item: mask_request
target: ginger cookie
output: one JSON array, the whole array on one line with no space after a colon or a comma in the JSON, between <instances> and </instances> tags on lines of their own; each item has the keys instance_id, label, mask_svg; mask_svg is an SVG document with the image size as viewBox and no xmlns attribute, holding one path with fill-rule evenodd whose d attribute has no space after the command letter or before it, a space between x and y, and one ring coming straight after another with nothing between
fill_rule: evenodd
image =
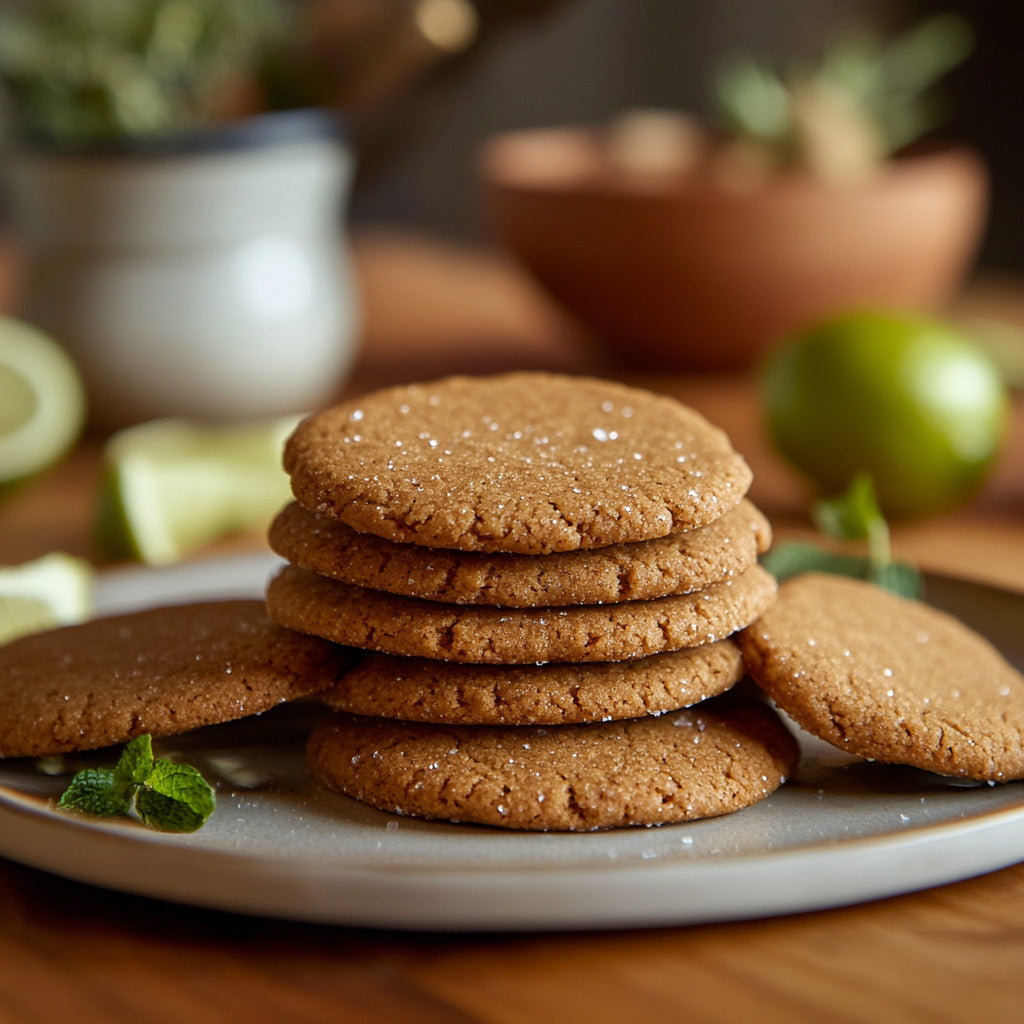
<instances>
[{"instance_id":1,"label":"ginger cookie","mask_svg":"<svg viewBox=\"0 0 1024 1024\"><path fill-rule=\"evenodd\" d=\"M325 641L283 629L270 621L261 601L245 600L170 606L100 619L22 638L4 647L0 668L0 757L38 756L86 750L123 742L145 733L155 736L177 735L199 727L245 717L333 685L350 662L352 653Z\"/></svg>"},{"instance_id":2,"label":"ginger cookie","mask_svg":"<svg viewBox=\"0 0 1024 1024\"><path fill-rule=\"evenodd\" d=\"M627 661L578 665L558 663L510 666L460 664L420 658L404 658L383 654L369 654L317 698L334 710L378 717L451 724L557 724L626 719L677 710L726 691L741 680L744 670L738 647L729 639L710 644Z\"/></svg>"},{"instance_id":3,"label":"ginger cookie","mask_svg":"<svg viewBox=\"0 0 1024 1024\"><path fill-rule=\"evenodd\" d=\"M722 815L756 803L774 791L794 768L798 758L797 744L772 708L763 703L731 700L728 695L667 715L600 724L502 727L434 725L333 714L315 727L307 748L310 772L321 784L385 811L440 820L476 823L510 829L586 831L628 826L650 826Z\"/></svg>"},{"instance_id":4,"label":"ginger cookie","mask_svg":"<svg viewBox=\"0 0 1024 1024\"><path fill-rule=\"evenodd\" d=\"M755 620L775 599L776 580L757 564L737 576L689 594L618 604L558 608L516 609L443 604L356 587L289 565L271 579L266 595L269 614L278 624L346 645L386 653L483 664L523 664L554 661L573 662L618 661L712 642L726 637Z\"/></svg>"},{"instance_id":5,"label":"ginger cookie","mask_svg":"<svg viewBox=\"0 0 1024 1024\"><path fill-rule=\"evenodd\" d=\"M536 373L515 373L490 377L454 377L432 383L389 388L313 415L300 424L285 445L284 462L297 501L311 512L340 519L356 530L399 542L459 550L540 554L648 540L707 525L738 504L751 483L751 471L724 434L695 411L671 398L601 380Z\"/></svg>"},{"instance_id":6,"label":"ginger cookie","mask_svg":"<svg viewBox=\"0 0 1024 1024\"><path fill-rule=\"evenodd\" d=\"M858 580L811 574L783 582L775 606L737 637L752 677L804 729L841 749L869 759L908 765L945 775L995 782L1024 777L1024 677L984 638L948 614Z\"/></svg>"},{"instance_id":7,"label":"ginger cookie","mask_svg":"<svg viewBox=\"0 0 1024 1024\"><path fill-rule=\"evenodd\" d=\"M295 502L285 507L270 525L269 538L271 549L291 563L350 584L445 603L524 607L583 605L651 599L695 590L747 570L771 544L771 529L764 515L745 499L737 507L705 527L643 542L543 555L494 554L463 552L395 543L371 534L359 533L339 520L310 513Z\"/></svg>"}]
</instances>

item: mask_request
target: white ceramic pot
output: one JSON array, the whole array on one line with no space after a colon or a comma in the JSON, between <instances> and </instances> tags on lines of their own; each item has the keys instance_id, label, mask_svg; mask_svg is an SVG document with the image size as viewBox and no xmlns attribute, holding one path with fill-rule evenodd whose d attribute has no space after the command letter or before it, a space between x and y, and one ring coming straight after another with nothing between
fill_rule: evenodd
<instances>
[{"instance_id":1,"label":"white ceramic pot","mask_svg":"<svg viewBox=\"0 0 1024 1024\"><path fill-rule=\"evenodd\" d=\"M162 415L231 420L311 410L336 393L354 359L358 329L357 304L342 226L354 160L336 120L314 110L269 115L164 144L77 155L27 151L11 160L13 196L31 259L21 315L53 334L72 353L85 379L93 422L108 430Z\"/></svg>"}]
</instances>

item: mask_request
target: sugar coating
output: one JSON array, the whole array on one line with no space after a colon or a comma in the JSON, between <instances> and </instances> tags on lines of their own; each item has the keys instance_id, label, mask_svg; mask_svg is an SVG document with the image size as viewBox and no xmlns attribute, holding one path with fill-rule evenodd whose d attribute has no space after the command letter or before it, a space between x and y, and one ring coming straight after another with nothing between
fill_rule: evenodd
<instances>
[{"instance_id":1,"label":"sugar coating","mask_svg":"<svg viewBox=\"0 0 1024 1024\"><path fill-rule=\"evenodd\" d=\"M556 663L517 666L460 664L420 658L404 658L383 654L368 654L319 698L331 709L365 715L425 722L468 724L556 724L625 719L677 710L723 692L737 684L744 672L738 647L729 639L710 644L627 661L581 665Z\"/></svg>"},{"instance_id":2,"label":"sugar coating","mask_svg":"<svg viewBox=\"0 0 1024 1024\"><path fill-rule=\"evenodd\" d=\"M727 695L672 714L602 724L506 727L431 725L334 714L316 726L307 748L310 773L324 785L385 811L428 818L484 824L508 829L585 831L626 826L648 826L727 814L765 799L796 766L797 744L772 709L763 703L731 700Z\"/></svg>"},{"instance_id":3,"label":"sugar coating","mask_svg":"<svg viewBox=\"0 0 1024 1024\"><path fill-rule=\"evenodd\" d=\"M284 462L297 501L311 512L340 519L353 528L399 542L459 550L540 554L648 540L708 524L738 504L752 482L750 469L722 431L675 399L605 381L540 373L519 373L488 377L453 377L434 383L389 388L316 414L302 422L285 445Z\"/></svg>"},{"instance_id":4,"label":"sugar coating","mask_svg":"<svg viewBox=\"0 0 1024 1024\"><path fill-rule=\"evenodd\" d=\"M780 588L777 604L737 637L753 679L806 730L848 752L883 762L905 764L942 774L993 782L1024 778L1024 679L987 640L950 615L919 602L903 599L863 581L812 574L786 581Z\"/></svg>"},{"instance_id":5,"label":"sugar coating","mask_svg":"<svg viewBox=\"0 0 1024 1024\"><path fill-rule=\"evenodd\" d=\"M350 661L352 653L321 640L282 629L270 621L261 601L208 602L165 607L100 619L22 638L4 647L0 667L0 757L39 756L99 748L148 733L156 737L181 734L197 727L241 718L333 685Z\"/></svg>"},{"instance_id":6,"label":"sugar coating","mask_svg":"<svg viewBox=\"0 0 1024 1024\"><path fill-rule=\"evenodd\" d=\"M713 642L726 637L756 619L775 600L775 579L756 564L740 575L690 594L617 604L560 608L518 609L450 605L393 595L348 585L289 564L270 581L266 596L269 613L278 624L357 648L450 661L489 664L616 661Z\"/></svg>"},{"instance_id":7,"label":"sugar coating","mask_svg":"<svg viewBox=\"0 0 1024 1024\"><path fill-rule=\"evenodd\" d=\"M745 498L738 506L704 527L642 542L543 555L495 554L463 552L396 543L370 534L360 533L335 518L312 514L293 501L272 522L268 541L275 552L294 564L344 582L392 593L447 603L526 607L611 603L654 598L692 591L747 570L770 545L772 529L763 514Z\"/></svg>"}]
</instances>

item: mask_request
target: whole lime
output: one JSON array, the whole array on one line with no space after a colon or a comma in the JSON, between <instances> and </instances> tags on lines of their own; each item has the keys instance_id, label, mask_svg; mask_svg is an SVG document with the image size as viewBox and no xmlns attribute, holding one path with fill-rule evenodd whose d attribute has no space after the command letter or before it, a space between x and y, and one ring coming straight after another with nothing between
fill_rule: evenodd
<instances>
[{"instance_id":1,"label":"whole lime","mask_svg":"<svg viewBox=\"0 0 1024 1024\"><path fill-rule=\"evenodd\" d=\"M957 327L939 320L901 313L856 311L822 321L779 345L767 358L762 375L762 401L770 436L781 453L829 494L846 488L857 473L871 474L883 512L894 518L919 517L943 511L966 500L979 488L996 455L1007 427L1009 404L1008 391L994 363Z\"/></svg>"}]
</instances>

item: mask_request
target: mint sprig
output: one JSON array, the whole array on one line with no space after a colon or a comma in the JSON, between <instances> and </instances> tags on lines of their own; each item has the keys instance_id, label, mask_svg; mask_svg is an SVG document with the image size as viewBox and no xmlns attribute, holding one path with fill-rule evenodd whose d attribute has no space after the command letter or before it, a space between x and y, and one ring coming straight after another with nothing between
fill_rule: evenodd
<instances>
[{"instance_id":1,"label":"mint sprig","mask_svg":"<svg viewBox=\"0 0 1024 1024\"><path fill-rule=\"evenodd\" d=\"M806 572L819 572L865 579L902 596L919 598L923 590L921 574L914 566L892 560L889 527L879 508L872 480L865 474L854 479L846 493L837 497L817 502L812 509L812 516L820 531L827 536L840 541L866 541L866 554L837 553L807 542L789 542L772 549L762 560L764 567L780 580Z\"/></svg>"},{"instance_id":2,"label":"mint sprig","mask_svg":"<svg viewBox=\"0 0 1024 1024\"><path fill-rule=\"evenodd\" d=\"M113 769L91 767L76 774L58 801L59 807L94 816L107 817L135 817L148 826L167 832L194 832L204 824L215 808L215 796L212 788L195 767L153 757L151 736L147 734L133 739L126 745Z\"/></svg>"}]
</instances>

